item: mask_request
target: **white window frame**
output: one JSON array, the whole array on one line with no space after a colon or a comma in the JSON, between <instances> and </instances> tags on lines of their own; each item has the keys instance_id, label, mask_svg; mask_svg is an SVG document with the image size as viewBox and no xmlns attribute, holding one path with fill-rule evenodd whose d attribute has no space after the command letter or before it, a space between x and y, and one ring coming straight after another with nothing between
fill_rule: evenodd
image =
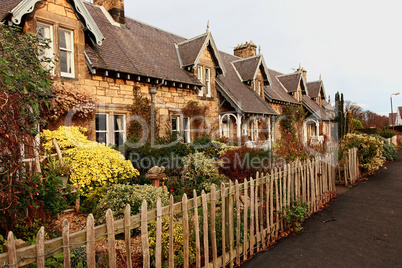
<instances>
[{"instance_id":1,"label":"white window frame","mask_svg":"<svg viewBox=\"0 0 402 268\"><path fill-rule=\"evenodd\" d=\"M113 140L112 144L117 145L115 141L116 139L116 133L122 133L123 143L126 141L126 115L124 114L113 114L113 123L112 121L113 127ZM115 116L122 116L123 120L122 130L116 130L115 125L115 120L116 120Z\"/></svg>"},{"instance_id":2,"label":"white window frame","mask_svg":"<svg viewBox=\"0 0 402 268\"><path fill-rule=\"evenodd\" d=\"M49 67L51 70L51 74L54 74L54 67L53 63L54 55L54 50L53 46L54 40L53 29L53 25L48 24L40 22L37 22L37 35L39 39L39 43L41 39L50 39L49 48L48 48L44 50L45 54L44 56L49 58L53 60L51 61L53 62L49 63ZM49 29L49 36L39 36L38 32L38 28L41 26L44 28L48 27ZM45 67L47 64L46 62ZM41 58L41 56L38 57Z\"/></svg>"},{"instance_id":3,"label":"white window frame","mask_svg":"<svg viewBox=\"0 0 402 268\"><path fill-rule=\"evenodd\" d=\"M180 116L176 115L172 115L171 118L172 131L180 132L181 131L180 124ZM174 121L175 119L175 125L174 123L173 119ZM174 125L175 127L177 129L174 129Z\"/></svg>"},{"instance_id":4,"label":"white window frame","mask_svg":"<svg viewBox=\"0 0 402 268\"><path fill-rule=\"evenodd\" d=\"M106 145L110 144L109 143L109 114L105 113L96 113L95 118L95 120L98 115L105 115L106 117L106 130L98 130L96 127L96 121L95 121L96 135L97 137L98 133L105 133L106 135ZM98 143L98 140L96 136L96 140Z\"/></svg>"},{"instance_id":5,"label":"white window frame","mask_svg":"<svg viewBox=\"0 0 402 268\"><path fill-rule=\"evenodd\" d=\"M184 142L186 143L190 143L191 141L191 133L190 122L190 118L188 117L183 117L183 130Z\"/></svg>"},{"instance_id":6,"label":"white window frame","mask_svg":"<svg viewBox=\"0 0 402 268\"><path fill-rule=\"evenodd\" d=\"M61 52L67 52L68 55L70 55L71 63L70 61L71 67L71 73L67 72L62 72L61 69L61 59L60 62L60 66L61 76L64 77L74 78L75 77L75 73L74 54L74 31L68 29L62 28L60 28L59 31L59 40L62 33L62 31L69 32L71 33L71 40L69 40L70 42L71 49L66 48L62 48L60 44L60 40L59 42L60 58L61 56ZM66 42L68 41L67 39Z\"/></svg>"},{"instance_id":7,"label":"white window frame","mask_svg":"<svg viewBox=\"0 0 402 268\"><path fill-rule=\"evenodd\" d=\"M203 82L203 70L202 66L198 66L197 69L198 79L199 79L202 84ZM199 97L203 96L203 87L200 87L198 94L198 96L201 96Z\"/></svg>"},{"instance_id":8,"label":"white window frame","mask_svg":"<svg viewBox=\"0 0 402 268\"><path fill-rule=\"evenodd\" d=\"M258 95L261 95L261 84L259 80L257 80L257 91Z\"/></svg>"},{"instance_id":9,"label":"white window frame","mask_svg":"<svg viewBox=\"0 0 402 268\"><path fill-rule=\"evenodd\" d=\"M209 68L205 68L205 79L206 93L206 97L211 97L211 69Z\"/></svg>"}]
</instances>

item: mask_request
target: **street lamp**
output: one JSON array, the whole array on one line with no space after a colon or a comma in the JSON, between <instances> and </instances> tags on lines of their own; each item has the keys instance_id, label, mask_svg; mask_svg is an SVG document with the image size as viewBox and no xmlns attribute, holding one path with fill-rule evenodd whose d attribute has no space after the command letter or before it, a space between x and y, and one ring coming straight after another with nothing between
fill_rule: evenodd
<instances>
[{"instance_id":1,"label":"street lamp","mask_svg":"<svg viewBox=\"0 0 402 268\"><path fill-rule=\"evenodd\" d=\"M391 106L391 120L393 131L394 129L394 120L393 116L394 118L393 113L392 98L393 95L399 95L400 93L398 92L396 93L391 94L390 98Z\"/></svg>"}]
</instances>

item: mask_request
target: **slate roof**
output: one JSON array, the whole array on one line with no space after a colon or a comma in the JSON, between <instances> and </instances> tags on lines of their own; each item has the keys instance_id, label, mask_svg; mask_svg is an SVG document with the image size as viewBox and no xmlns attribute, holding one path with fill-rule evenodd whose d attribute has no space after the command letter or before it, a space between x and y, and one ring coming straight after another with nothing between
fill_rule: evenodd
<instances>
[{"instance_id":1,"label":"slate roof","mask_svg":"<svg viewBox=\"0 0 402 268\"><path fill-rule=\"evenodd\" d=\"M195 75L181 67L175 44L185 41L186 39L128 18L126 18L126 25L121 27L111 24L106 16L99 6L85 3L88 10L105 37L102 46L91 47L87 45L85 50L92 68L96 68L109 70L150 77L201 86L202 85Z\"/></svg>"},{"instance_id":2,"label":"slate roof","mask_svg":"<svg viewBox=\"0 0 402 268\"><path fill-rule=\"evenodd\" d=\"M266 99L270 101L274 100L287 103L300 104L299 102L288 93L284 87L279 81L277 77L278 76L283 75L283 74L274 70L268 68L268 74L270 77L271 83L269 86L265 86L264 89Z\"/></svg>"},{"instance_id":3,"label":"slate roof","mask_svg":"<svg viewBox=\"0 0 402 268\"><path fill-rule=\"evenodd\" d=\"M256 56L242 59L234 61L233 64L235 68L243 82L245 81L249 81L254 79L257 69L259 66L261 58L261 54Z\"/></svg>"},{"instance_id":4,"label":"slate roof","mask_svg":"<svg viewBox=\"0 0 402 268\"><path fill-rule=\"evenodd\" d=\"M322 99L326 99L326 95L322 79L317 81L308 82L306 83L308 90L309 96L312 98L317 98L319 94L320 90L321 90L321 97Z\"/></svg>"},{"instance_id":5,"label":"slate roof","mask_svg":"<svg viewBox=\"0 0 402 268\"><path fill-rule=\"evenodd\" d=\"M286 89L289 93L292 92L296 92L300 83L301 77L302 77L302 73L301 72L297 72L295 73L283 75L277 77L278 79Z\"/></svg>"},{"instance_id":6,"label":"slate roof","mask_svg":"<svg viewBox=\"0 0 402 268\"><path fill-rule=\"evenodd\" d=\"M188 40L185 41L179 44L178 44L181 60L182 58L182 63L184 67L189 66L194 64L202 47L206 40L208 35L207 33L204 34L199 36L195 38Z\"/></svg>"},{"instance_id":7,"label":"slate roof","mask_svg":"<svg viewBox=\"0 0 402 268\"><path fill-rule=\"evenodd\" d=\"M232 105L236 106L241 112L246 113L265 114L278 115L269 104L262 98L252 89L241 81L236 73L235 69L231 63L235 61L239 60L239 58L226 53L221 52L220 55L224 65L226 69L226 74L218 76L216 80L217 86L217 90L221 92L221 94L225 96Z\"/></svg>"},{"instance_id":8,"label":"slate roof","mask_svg":"<svg viewBox=\"0 0 402 268\"><path fill-rule=\"evenodd\" d=\"M21 1L22 0L1 0L0 9L0 21L2 21L10 11L16 7Z\"/></svg>"},{"instance_id":9,"label":"slate roof","mask_svg":"<svg viewBox=\"0 0 402 268\"><path fill-rule=\"evenodd\" d=\"M303 106L312 114L318 119L320 119L326 121L330 120L331 119L329 115L326 112L324 108L319 105L314 101L306 95L303 95L302 99L303 101Z\"/></svg>"}]
</instances>

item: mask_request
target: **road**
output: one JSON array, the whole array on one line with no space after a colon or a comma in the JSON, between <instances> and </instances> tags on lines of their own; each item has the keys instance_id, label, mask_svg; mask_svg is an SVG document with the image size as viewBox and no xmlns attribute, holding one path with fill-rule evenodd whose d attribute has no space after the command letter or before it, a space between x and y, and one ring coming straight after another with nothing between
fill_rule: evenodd
<instances>
[{"instance_id":1,"label":"road","mask_svg":"<svg viewBox=\"0 0 402 268\"><path fill-rule=\"evenodd\" d=\"M240 267L248 267L402 267L402 151L398 151L399 162L388 163L366 181L360 183L341 195L324 210L315 214L305 222L304 229L300 234L279 240L277 244L267 250L256 255ZM323 222L330 219L335 219L331 221Z\"/></svg>"}]
</instances>

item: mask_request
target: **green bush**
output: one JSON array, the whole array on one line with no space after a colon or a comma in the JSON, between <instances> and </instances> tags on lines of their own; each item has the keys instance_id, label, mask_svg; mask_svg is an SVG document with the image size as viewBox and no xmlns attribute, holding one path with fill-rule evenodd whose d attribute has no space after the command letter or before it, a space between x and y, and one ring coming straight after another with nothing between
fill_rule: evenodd
<instances>
[{"instance_id":1,"label":"green bush","mask_svg":"<svg viewBox=\"0 0 402 268\"><path fill-rule=\"evenodd\" d=\"M358 155L360 163L360 167L363 172L371 173L377 170L382 166L384 161L383 154L383 146L382 142L379 138L365 134L354 134L348 133L343 139L341 143L341 147L340 154L347 150L354 147L358 148Z\"/></svg>"},{"instance_id":2,"label":"green bush","mask_svg":"<svg viewBox=\"0 0 402 268\"><path fill-rule=\"evenodd\" d=\"M308 207L307 203L303 203L299 200L294 201L291 205L286 207L285 210L286 213L282 215L283 220L284 218L286 229L290 229L294 227L296 232L298 232L302 230L302 226L301 225L310 214L308 212Z\"/></svg>"},{"instance_id":3,"label":"green bush","mask_svg":"<svg viewBox=\"0 0 402 268\"><path fill-rule=\"evenodd\" d=\"M385 143L383 147L383 156L389 161L396 161L397 159L397 153L396 146L392 143Z\"/></svg>"},{"instance_id":4,"label":"green bush","mask_svg":"<svg viewBox=\"0 0 402 268\"><path fill-rule=\"evenodd\" d=\"M185 188L185 192L192 196L192 190L195 189L199 195L203 189L208 193L212 184L215 184L219 187L222 182L227 182L228 178L224 175L220 175L218 168L223 163L212 158L208 158L202 153L196 153L187 155L183 158L184 168L182 177Z\"/></svg>"},{"instance_id":5,"label":"green bush","mask_svg":"<svg viewBox=\"0 0 402 268\"><path fill-rule=\"evenodd\" d=\"M81 205L80 208L84 213L89 213L93 212L93 211L98 204L101 199L106 195L107 191L107 187L106 186L102 186L94 189L90 192L84 197L81 197L85 199L84 200Z\"/></svg>"},{"instance_id":6,"label":"green bush","mask_svg":"<svg viewBox=\"0 0 402 268\"><path fill-rule=\"evenodd\" d=\"M106 211L110 208L113 212L114 220L123 218L126 205L130 203L131 209L131 215L139 214L142 203L144 199L147 201L147 206L148 210L156 208L157 197L161 197L162 205L169 205L169 193L163 190L162 188L149 185L134 185L114 184L107 192L104 198L101 199L94 210L94 216L97 220L98 223L105 223L105 217Z\"/></svg>"}]
</instances>

